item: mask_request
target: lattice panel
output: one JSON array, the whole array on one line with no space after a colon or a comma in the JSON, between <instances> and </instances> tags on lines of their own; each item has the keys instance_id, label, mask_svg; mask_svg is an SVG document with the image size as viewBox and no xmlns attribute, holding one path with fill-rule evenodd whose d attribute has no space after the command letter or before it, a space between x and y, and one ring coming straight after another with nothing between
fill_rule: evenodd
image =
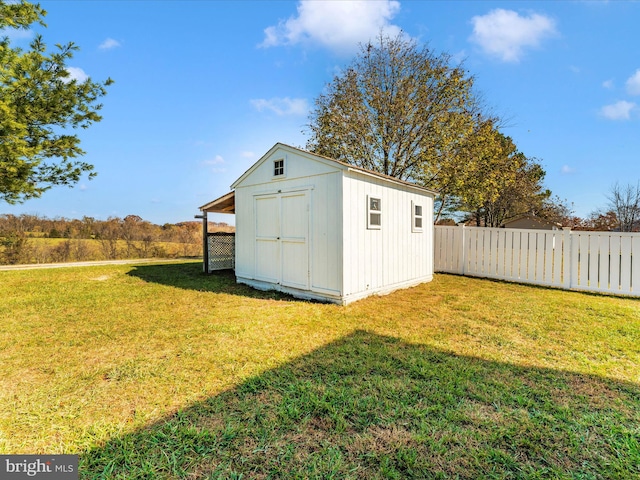
<instances>
[{"instance_id":1,"label":"lattice panel","mask_svg":"<svg viewBox=\"0 0 640 480\"><path fill-rule=\"evenodd\" d=\"M209 271L228 269L234 269L235 249L235 234L231 233L214 233L208 235Z\"/></svg>"}]
</instances>

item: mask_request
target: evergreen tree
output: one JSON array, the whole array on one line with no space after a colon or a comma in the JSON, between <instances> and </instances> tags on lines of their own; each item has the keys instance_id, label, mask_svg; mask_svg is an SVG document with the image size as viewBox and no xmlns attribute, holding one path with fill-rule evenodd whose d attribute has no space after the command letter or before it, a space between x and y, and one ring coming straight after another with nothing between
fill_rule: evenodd
<instances>
[{"instance_id":1,"label":"evergreen tree","mask_svg":"<svg viewBox=\"0 0 640 480\"><path fill-rule=\"evenodd\" d=\"M91 177L95 175L92 165L77 159L85 153L80 147L80 140L75 129L88 127L102 118L98 113L103 106L97 101L106 94L106 87L113 81L109 79L101 83L88 79L81 81L71 78L66 64L78 48L73 42L63 45L57 45L55 51L49 53L41 36L37 35L26 50L11 45L9 35L0 39L0 199L10 203L20 203L30 198L39 197L54 185L75 185L86 172ZM43 19L46 13L38 4L31 4L23 0L18 3L0 1L0 32L6 33L12 29L27 29L33 24L45 25Z\"/></svg>"}]
</instances>

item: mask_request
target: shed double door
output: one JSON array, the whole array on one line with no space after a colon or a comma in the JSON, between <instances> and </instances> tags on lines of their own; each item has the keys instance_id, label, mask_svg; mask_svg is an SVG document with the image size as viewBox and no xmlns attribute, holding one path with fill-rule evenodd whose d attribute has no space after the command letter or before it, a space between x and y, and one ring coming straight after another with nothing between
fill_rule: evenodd
<instances>
[{"instance_id":1,"label":"shed double door","mask_svg":"<svg viewBox=\"0 0 640 480\"><path fill-rule=\"evenodd\" d=\"M255 249L255 271L256 279L285 286L306 290L310 289L309 252L309 191L297 191L293 192L254 196L256 226Z\"/></svg>"}]
</instances>

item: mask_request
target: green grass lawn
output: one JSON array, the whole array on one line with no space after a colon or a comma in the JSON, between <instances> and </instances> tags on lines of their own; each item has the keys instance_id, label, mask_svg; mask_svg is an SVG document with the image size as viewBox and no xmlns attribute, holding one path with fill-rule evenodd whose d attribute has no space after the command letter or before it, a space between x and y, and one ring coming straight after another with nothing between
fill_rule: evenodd
<instances>
[{"instance_id":1,"label":"green grass lawn","mask_svg":"<svg viewBox=\"0 0 640 480\"><path fill-rule=\"evenodd\" d=\"M230 273L203 276L199 262L0 272L0 453L79 453L81 478L522 478L621 479L640 478L640 301L438 274L431 283L342 307L301 301L235 284Z\"/></svg>"}]
</instances>

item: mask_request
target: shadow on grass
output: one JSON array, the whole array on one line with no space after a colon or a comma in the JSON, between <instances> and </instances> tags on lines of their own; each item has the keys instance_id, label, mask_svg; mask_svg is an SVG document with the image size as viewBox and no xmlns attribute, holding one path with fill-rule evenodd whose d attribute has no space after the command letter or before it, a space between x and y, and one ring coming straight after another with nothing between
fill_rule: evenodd
<instances>
[{"instance_id":1,"label":"shadow on grass","mask_svg":"<svg viewBox=\"0 0 640 480\"><path fill-rule=\"evenodd\" d=\"M466 275L448 272L437 272L436 275L450 276L454 277L465 278L503 285L509 285L521 287L532 290L545 290L559 292L568 292L595 297L604 298L614 298L635 301L640 303L640 297L630 293L597 291L582 289L578 287L570 288L565 288L557 286L529 283L518 281L512 281L505 279L492 278L480 276Z\"/></svg>"},{"instance_id":2,"label":"shadow on grass","mask_svg":"<svg viewBox=\"0 0 640 480\"><path fill-rule=\"evenodd\" d=\"M261 291L236 282L234 272L230 270L223 270L208 274L203 273L201 263L190 262L186 263L155 264L151 265L138 265L131 269L127 274L149 282L186 289L207 292L223 293L263 299L274 299L292 301L298 301L289 295L273 291Z\"/></svg>"},{"instance_id":3,"label":"shadow on grass","mask_svg":"<svg viewBox=\"0 0 640 480\"><path fill-rule=\"evenodd\" d=\"M81 455L81 478L503 478L638 478L640 474L640 386L572 373L525 367L455 355L363 331L358 331L296 360L244 382L236 388L193 405L136 432L124 435Z\"/></svg>"}]
</instances>

